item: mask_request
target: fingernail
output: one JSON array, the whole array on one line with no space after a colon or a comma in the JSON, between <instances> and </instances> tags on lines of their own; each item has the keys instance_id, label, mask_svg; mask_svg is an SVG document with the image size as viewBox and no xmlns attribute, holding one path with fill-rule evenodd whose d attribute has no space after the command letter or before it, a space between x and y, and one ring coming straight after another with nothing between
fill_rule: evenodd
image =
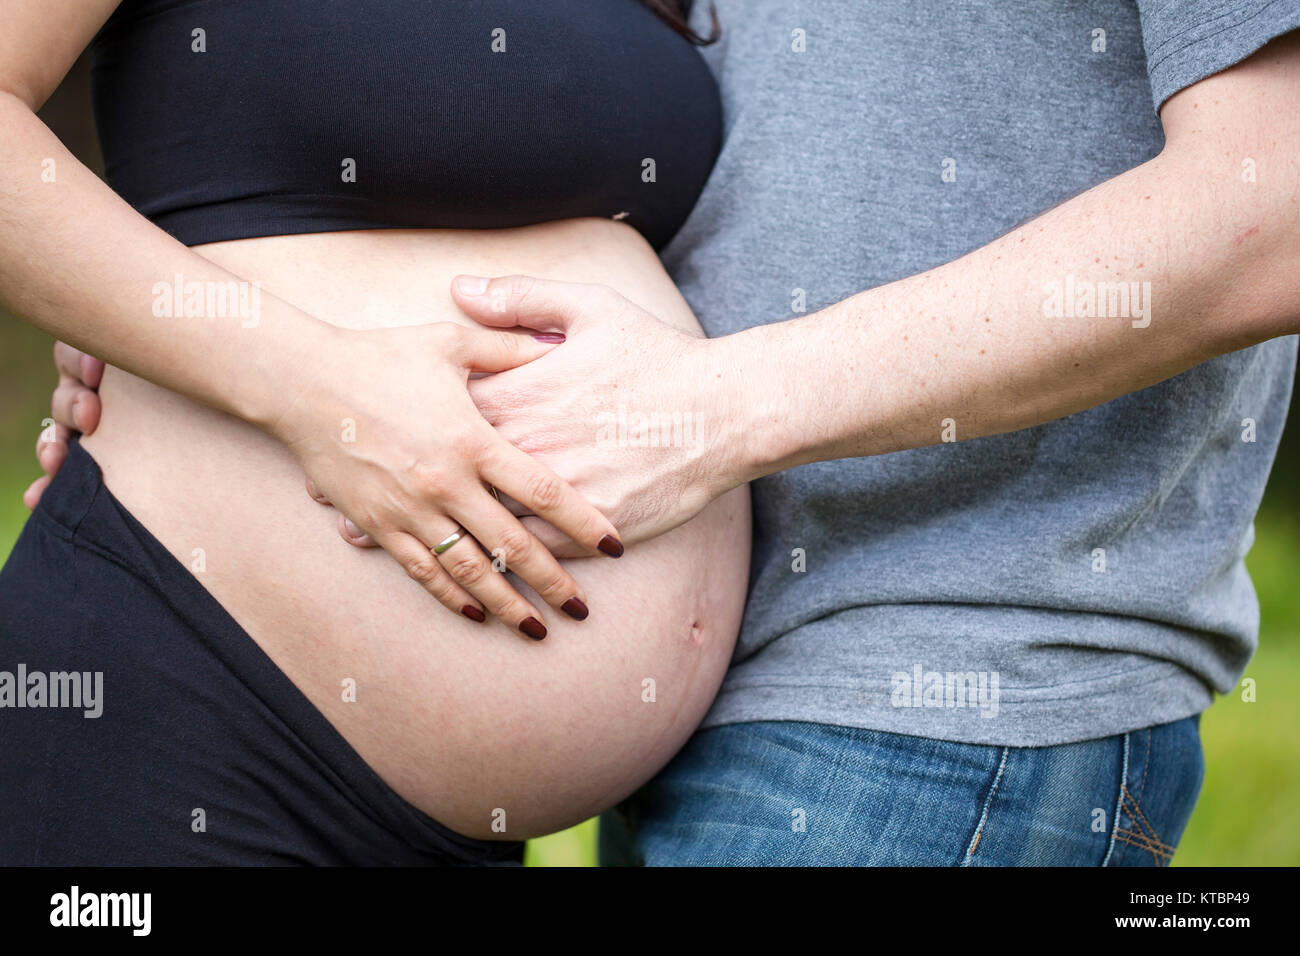
<instances>
[{"instance_id":1,"label":"fingernail","mask_svg":"<svg viewBox=\"0 0 1300 956\"><path fill-rule=\"evenodd\" d=\"M547 629L539 620L533 617L528 617L520 623L519 628L525 635L535 640L539 641L545 638L547 634Z\"/></svg>"},{"instance_id":2,"label":"fingernail","mask_svg":"<svg viewBox=\"0 0 1300 956\"><path fill-rule=\"evenodd\" d=\"M74 425L77 430L81 430L81 423L79 420L79 415L80 399L75 399L71 409L72 420Z\"/></svg>"},{"instance_id":3,"label":"fingernail","mask_svg":"<svg viewBox=\"0 0 1300 956\"><path fill-rule=\"evenodd\" d=\"M462 276L457 278L456 282L458 290L463 294L472 296L476 295L480 295L486 291L488 283L488 279L480 277L468 276Z\"/></svg>"},{"instance_id":4,"label":"fingernail","mask_svg":"<svg viewBox=\"0 0 1300 956\"><path fill-rule=\"evenodd\" d=\"M360 537L364 532L349 519L345 517L344 522L345 529L350 536L355 537Z\"/></svg>"},{"instance_id":5,"label":"fingernail","mask_svg":"<svg viewBox=\"0 0 1300 956\"><path fill-rule=\"evenodd\" d=\"M461 613L468 618L479 623L485 622L486 618L483 611L471 605L466 605L461 609Z\"/></svg>"},{"instance_id":6,"label":"fingernail","mask_svg":"<svg viewBox=\"0 0 1300 956\"><path fill-rule=\"evenodd\" d=\"M621 557L624 552L624 548L620 541L611 535L605 535L598 544L598 549L605 554L611 557L616 558Z\"/></svg>"},{"instance_id":7,"label":"fingernail","mask_svg":"<svg viewBox=\"0 0 1300 956\"><path fill-rule=\"evenodd\" d=\"M531 336L537 341L545 343L564 343L566 339L565 335L561 333L538 333Z\"/></svg>"},{"instance_id":8,"label":"fingernail","mask_svg":"<svg viewBox=\"0 0 1300 956\"><path fill-rule=\"evenodd\" d=\"M561 609L572 618L579 621L585 620L589 614L589 610L585 604L575 597L568 600L562 604Z\"/></svg>"}]
</instances>

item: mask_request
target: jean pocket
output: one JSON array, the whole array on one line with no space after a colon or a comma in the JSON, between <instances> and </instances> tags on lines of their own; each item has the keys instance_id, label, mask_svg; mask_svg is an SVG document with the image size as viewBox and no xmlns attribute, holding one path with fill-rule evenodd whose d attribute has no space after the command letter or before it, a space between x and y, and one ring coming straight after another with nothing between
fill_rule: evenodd
<instances>
[{"instance_id":1,"label":"jean pocket","mask_svg":"<svg viewBox=\"0 0 1300 956\"><path fill-rule=\"evenodd\" d=\"M1163 867L1169 864L1194 806L1203 775L1203 760L1196 721L1189 719L1124 735L1124 766L1117 798L1111 846L1106 865Z\"/></svg>"}]
</instances>

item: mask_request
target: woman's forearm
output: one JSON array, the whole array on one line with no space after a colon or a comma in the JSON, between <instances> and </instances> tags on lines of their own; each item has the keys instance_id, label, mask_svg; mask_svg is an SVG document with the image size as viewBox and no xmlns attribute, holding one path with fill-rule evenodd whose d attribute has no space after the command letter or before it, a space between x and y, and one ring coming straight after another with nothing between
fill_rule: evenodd
<instances>
[{"instance_id":1,"label":"woman's forearm","mask_svg":"<svg viewBox=\"0 0 1300 956\"><path fill-rule=\"evenodd\" d=\"M21 99L0 92L0 303L49 334L157 385L241 418L285 443L318 489L450 610L482 621L491 612L534 641L546 636L542 604L581 620L588 609L577 583L488 490L509 496L560 528L589 553L622 554L615 526L553 473L500 438L478 414L465 386L471 371L497 371L532 361L554 348L556 342L438 322L358 332L334 327L258 289L240 288L244 280L186 248L140 216L71 156ZM463 536L471 536L540 594L536 605L523 598L480 547L467 544L442 562L437 557Z\"/></svg>"},{"instance_id":2,"label":"woman's forearm","mask_svg":"<svg viewBox=\"0 0 1300 956\"><path fill-rule=\"evenodd\" d=\"M193 252L142 217L77 161L21 99L0 91L0 304L40 329L137 376L265 428L271 428L293 398L295 370L306 368L334 329Z\"/></svg>"}]
</instances>

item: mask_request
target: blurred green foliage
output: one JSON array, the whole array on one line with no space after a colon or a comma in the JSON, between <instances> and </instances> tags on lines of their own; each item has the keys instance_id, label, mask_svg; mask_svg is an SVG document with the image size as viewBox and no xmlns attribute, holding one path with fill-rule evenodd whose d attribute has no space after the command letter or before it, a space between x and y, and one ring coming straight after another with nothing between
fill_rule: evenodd
<instances>
[{"instance_id":1,"label":"blurred green foliage","mask_svg":"<svg viewBox=\"0 0 1300 956\"><path fill-rule=\"evenodd\" d=\"M1221 865L1295 866L1300 863L1300 662L1300 522L1294 502L1294 474L1275 470L1264 505L1256 521L1257 539L1247 561L1261 604L1260 647L1244 676L1255 681L1253 703L1243 699L1243 687L1218 699L1202 719L1202 739L1208 769L1201 796L1174 860L1174 866ZM1295 442L1300 425L1295 426L1291 441Z\"/></svg>"},{"instance_id":2,"label":"blurred green foliage","mask_svg":"<svg viewBox=\"0 0 1300 956\"><path fill-rule=\"evenodd\" d=\"M1257 541L1247 561L1260 597L1262 620L1260 650L1245 674L1256 681L1256 701L1242 701L1241 689L1220 699L1205 715L1201 726L1208 772L1200 799L1173 865L1300 865L1300 733L1300 589L1296 588L1300 556L1300 426L1294 426L1273 475L1257 525ZM33 455L55 381L48 338L0 312L0 559L8 554L27 516L20 494L39 473ZM596 821L528 844L527 863L537 866L593 866L596 854Z\"/></svg>"}]
</instances>

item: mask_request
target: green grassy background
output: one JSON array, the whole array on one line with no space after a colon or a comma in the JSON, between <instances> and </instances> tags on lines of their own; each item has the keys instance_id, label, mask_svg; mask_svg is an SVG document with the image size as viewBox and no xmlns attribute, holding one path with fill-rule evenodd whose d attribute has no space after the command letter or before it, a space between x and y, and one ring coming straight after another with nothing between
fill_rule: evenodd
<instances>
[{"instance_id":1,"label":"green grassy background","mask_svg":"<svg viewBox=\"0 0 1300 956\"><path fill-rule=\"evenodd\" d=\"M1300 721L1300 536L1300 503L1296 496L1298 425L1286 442L1285 454L1271 481L1257 525L1257 541L1247 560L1260 597L1262 617L1260 651L1246 672L1256 681L1256 702L1243 702L1239 691L1219 699L1203 718L1202 731L1208 771L1201 797L1175 860L1175 865L1300 865ZM27 516L20 493L39 472L32 453L55 379L50 359L50 340L29 327L0 312L0 558L7 556ZM591 821L581 826L529 844L527 859L531 865L594 865L597 826Z\"/></svg>"}]
</instances>

